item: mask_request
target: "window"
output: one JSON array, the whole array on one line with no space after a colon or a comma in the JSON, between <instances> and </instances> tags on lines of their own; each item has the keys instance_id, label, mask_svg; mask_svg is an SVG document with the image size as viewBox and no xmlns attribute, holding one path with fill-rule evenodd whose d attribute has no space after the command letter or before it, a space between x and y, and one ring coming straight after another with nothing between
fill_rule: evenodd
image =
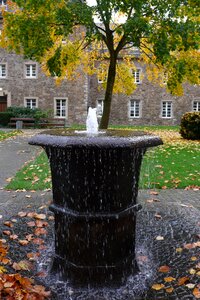
<instances>
[{"instance_id":1,"label":"window","mask_svg":"<svg viewBox=\"0 0 200 300\"><path fill-rule=\"evenodd\" d=\"M0 64L0 78L5 78L7 74L6 73L6 64Z\"/></svg>"},{"instance_id":2,"label":"window","mask_svg":"<svg viewBox=\"0 0 200 300\"><path fill-rule=\"evenodd\" d=\"M139 118L140 116L140 100L130 100L130 110L129 108L130 113L130 115L129 113L130 118Z\"/></svg>"},{"instance_id":3,"label":"window","mask_svg":"<svg viewBox=\"0 0 200 300\"><path fill-rule=\"evenodd\" d=\"M97 102L97 108L96 106L97 110L97 117L101 117L103 113L103 106L104 102L103 104L103 99L98 99Z\"/></svg>"},{"instance_id":4,"label":"window","mask_svg":"<svg viewBox=\"0 0 200 300\"><path fill-rule=\"evenodd\" d=\"M98 78L98 83L104 83L106 81L107 77L107 72L105 68L101 67L99 67L97 76Z\"/></svg>"},{"instance_id":5,"label":"window","mask_svg":"<svg viewBox=\"0 0 200 300\"><path fill-rule=\"evenodd\" d=\"M193 109L192 107L193 111L200 112L200 100L194 100L193 103Z\"/></svg>"},{"instance_id":6,"label":"window","mask_svg":"<svg viewBox=\"0 0 200 300\"><path fill-rule=\"evenodd\" d=\"M171 118L172 116L172 102L170 101L163 101L162 104L162 118Z\"/></svg>"},{"instance_id":7,"label":"window","mask_svg":"<svg viewBox=\"0 0 200 300\"><path fill-rule=\"evenodd\" d=\"M65 98L55 98L55 107L54 105L55 111L55 116L57 117L66 118L67 116L67 99Z\"/></svg>"},{"instance_id":8,"label":"window","mask_svg":"<svg viewBox=\"0 0 200 300\"><path fill-rule=\"evenodd\" d=\"M37 98L25 98L25 107L32 109L34 109L38 107L38 103Z\"/></svg>"},{"instance_id":9,"label":"window","mask_svg":"<svg viewBox=\"0 0 200 300\"><path fill-rule=\"evenodd\" d=\"M35 64L25 64L25 77L28 78L36 78L37 76L37 65Z\"/></svg>"},{"instance_id":10,"label":"window","mask_svg":"<svg viewBox=\"0 0 200 300\"><path fill-rule=\"evenodd\" d=\"M141 82L141 69L135 69L137 70L133 70L134 81L136 84L140 84Z\"/></svg>"}]
</instances>

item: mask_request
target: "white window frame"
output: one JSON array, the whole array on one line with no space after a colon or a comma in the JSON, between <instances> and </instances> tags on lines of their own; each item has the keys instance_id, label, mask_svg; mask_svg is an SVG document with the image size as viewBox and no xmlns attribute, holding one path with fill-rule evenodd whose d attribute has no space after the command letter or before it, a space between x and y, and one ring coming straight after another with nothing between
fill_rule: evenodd
<instances>
[{"instance_id":1,"label":"white window frame","mask_svg":"<svg viewBox=\"0 0 200 300\"><path fill-rule=\"evenodd\" d=\"M135 68L137 69L133 70L134 82L136 84L141 84L142 80L141 82L141 77L142 69L140 68Z\"/></svg>"},{"instance_id":2,"label":"white window frame","mask_svg":"<svg viewBox=\"0 0 200 300\"><path fill-rule=\"evenodd\" d=\"M5 63L0 63L0 78L4 78L2 79L7 78L7 64ZM4 71L3 73L3 69L4 67Z\"/></svg>"},{"instance_id":3,"label":"white window frame","mask_svg":"<svg viewBox=\"0 0 200 300\"><path fill-rule=\"evenodd\" d=\"M67 119L68 117L68 98L66 97L54 97L54 117L59 118L63 118ZM64 100L65 102L65 115L61 114L61 113L58 116L57 111L57 100L59 101ZM63 106L61 105L60 113L62 111Z\"/></svg>"},{"instance_id":4,"label":"white window frame","mask_svg":"<svg viewBox=\"0 0 200 300\"><path fill-rule=\"evenodd\" d=\"M101 84L105 82L106 82L107 78L107 74L104 74L105 71L103 67L99 66L97 73L98 83Z\"/></svg>"},{"instance_id":5,"label":"white window frame","mask_svg":"<svg viewBox=\"0 0 200 300\"><path fill-rule=\"evenodd\" d=\"M31 104L29 108L33 109L38 108L38 98L36 97L25 97L24 100L24 106L28 108L27 104L27 100L30 101L31 101ZM30 100L35 100L36 105L33 107L33 105L32 101Z\"/></svg>"},{"instance_id":6,"label":"white window frame","mask_svg":"<svg viewBox=\"0 0 200 300\"><path fill-rule=\"evenodd\" d=\"M161 103L161 118L166 119L171 119L173 116L173 105L172 100L163 100Z\"/></svg>"},{"instance_id":7,"label":"white window frame","mask_svg":"<svg viewBox=\"0 0 200 300\"><path fill-rule=\"evenodd\" d=\"M192 111L195 112L200 112L200 98L196 98L198 99L194 99L192 103Z\"/></svg>"},{"instance_id":8,"label":"white window frame","mask_svg":"<svg viewBox=\"0 0 200 300\"><path fill-rule=\"evenodd\" d=\"M141 100L139 99L130 99L129 102L129 118L133 119L138 118L142 117L141 116ZM133 102L133 106L132 104Z\"/></svg>"},{"instance_id":9,"label":"white window frame","mask_svg":"<svg viewBox=\"0 0 200 300\"><path fill-rule=\"evenodd\" d=\"M104 103L104 99L97 99L96 105L97 117L102 117L103 113Z\"/></svg>"},{"instance_id":10,"label":"white window frame","mask_svg":"<svg viewBox=\"0 0 200 300\"><path fill-rule=\"evenodd\" d=\"M25 63L25 71L24 69L25 74L25 78L30 79L36 79L37 77L38 72L38 68L37 63Z\"/></svg>"}]
</instances>

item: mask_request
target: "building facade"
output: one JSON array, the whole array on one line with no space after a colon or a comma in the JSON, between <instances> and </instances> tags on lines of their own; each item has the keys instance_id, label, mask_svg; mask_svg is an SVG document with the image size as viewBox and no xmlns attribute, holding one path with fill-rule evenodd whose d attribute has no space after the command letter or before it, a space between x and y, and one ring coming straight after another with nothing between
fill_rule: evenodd
<instances>
[{"instance_id":1,"label":"building facade","mask_svg":"<svg viewBox=\"0 0 200 300\"><path fill-rule=\"evenodd\" d=\"M47 77L41 70L40 65L36 62L28 60L24 60L22 56L7 52L3 49L0 49L0 111L4 111L10 106L22 106L32 108L38 108L49 111L51 115L57 118L65 118L69 125L76 124L85 124L88 107L97 107L97 112L100 119L103 108L104 90L101 88L103 79L95 75L91 76L83 74L76 79L71 81L64 80L60 85L56 85L54 77ZM111 109L110 124L131 125L178 125L183 114L189 111L200 111L200 86L186 84L184 87L184 96L173 96L163 88L149 82L145 73L145 68L136 62L137 68L133 73L134 78L137 88L132 95L114 94ZM6 5L6 1L1 1L0 5Z\"/></svg>"}]
</instances>

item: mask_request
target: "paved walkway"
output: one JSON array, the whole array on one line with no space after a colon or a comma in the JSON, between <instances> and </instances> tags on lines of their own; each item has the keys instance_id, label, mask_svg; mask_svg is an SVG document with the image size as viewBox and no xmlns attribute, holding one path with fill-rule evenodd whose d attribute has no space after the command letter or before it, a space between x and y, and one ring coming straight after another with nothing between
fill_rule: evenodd
<instances>
[{"instance_id":1,"label":"paved walkway","mask_svg":"<svg viewBox=\"0 0 200 300\"><path fill-rule=\"evenodd\" d=\"M174 190L160 190L157 195L151 193L151 191L143 190L139 191L138 200L143 206L143 210L138 213L137 224L137 244L138 260L141 272L137 279L130 280L117 297L111 292L97 293L93 296L74 292L73 298L70 296L59 294L57 300L71 299L98 300L115 299L120 300L169 300L195 300L193 290L184 285L177 284L177 281L166 283L164 277L173 277L177 279L188 276L188 282L197 286L200 282L198 275L188 273L190 269L197 270L197 266L200 262L199 247L195 247L190 249L184 249L184 244L193 244L199 240L200 234L199 228L200 222L200 191L188 190ZM33 192L25 191L21 192L13 191L7 191L3 188L7 183L6 179L15 175L16 171L26 162L31 159L36 155L39 148L28 145L28 139L38 131L24 130L24 134L15 138L11 138L0 143L0 219L1 223L8 219L27 207L31 207L37 210L39 206L48 203L52 200L52 196L51 191L43 191ZM146 290L143 296L139 297L137 295L138 288L142 286L142 282L148 286L157 283L166 286L157 291L150 288ZM158 272L159 266L169 265L170 271L167 273ZM51 230L48 241L53 239ZM177 252L176 249L183 249L181 253ZM138 279L138 287L134 284ZM19 230L22 231L23 222ZM58 291L57 285L54 290Z\"/></svg>"}]
</instances>

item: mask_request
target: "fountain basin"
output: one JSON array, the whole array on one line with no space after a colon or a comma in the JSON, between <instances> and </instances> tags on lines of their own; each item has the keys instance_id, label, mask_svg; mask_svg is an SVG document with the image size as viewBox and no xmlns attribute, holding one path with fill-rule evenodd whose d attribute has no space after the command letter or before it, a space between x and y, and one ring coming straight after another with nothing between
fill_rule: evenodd
<instances>
[{"instance_id":1,"label":"fountain basin","mask_svg":"<svg viewBox=\"0 0 200 300\"><path fill-rule=\"evenodd\" d=\"M136 133L132 131L111 130L99 135L92 135L85 133L76 133L72 130L52 130L33 137L29 143L33 145L38 145L44 148L49 158L52 176L53 202L50 208L55 214L55 254L52 271L62 279L67 280L74 286L118 286L123 284L129 275L139 272L135 256L136 214L140 207L137 203L138 186L140 169L142 158L147 148L162 144L161 138L141 133Z\"/></svg>"}]
</instances>

